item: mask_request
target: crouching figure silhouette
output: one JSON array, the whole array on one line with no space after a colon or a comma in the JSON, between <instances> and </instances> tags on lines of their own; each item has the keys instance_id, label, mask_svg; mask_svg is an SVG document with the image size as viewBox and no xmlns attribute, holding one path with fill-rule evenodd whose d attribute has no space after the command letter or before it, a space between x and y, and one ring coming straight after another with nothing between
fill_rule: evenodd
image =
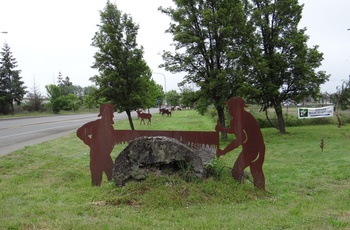
<instances>
[{"instance_id":1,"label":"crouching figure silhouette","mask_svg":"<svg viewBox=\"0 0 350 230\"><path fill-rule=\"evenodd\" d=\"M218 123L214 129L218 132L224 132L234 134L236 138L222 150L218 149L217 152L217 157L224 155L242 145L242 151L238 157L232 169L232 177L238 181L243 183L244 169L249 166L253 178L253 182L255 186L265 191L265 179L262 167L265 155L265 146L262 134L259 125L253 116L248 112L243 109L247 106L242 98L238 97L233 97L224 103L228 105L229 112L232 117L229 128L224 128Z\"/></svg>"}]
</instances>

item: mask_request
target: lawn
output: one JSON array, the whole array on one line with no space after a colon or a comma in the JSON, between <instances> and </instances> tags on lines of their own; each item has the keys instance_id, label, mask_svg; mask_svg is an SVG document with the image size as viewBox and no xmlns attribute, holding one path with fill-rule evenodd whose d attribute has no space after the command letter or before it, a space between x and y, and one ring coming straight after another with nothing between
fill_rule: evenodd
<instances>
[{"instance_id":1,"label":"lawn","mask_svg":"<svg viewBox=\"0 0 350 230\"><path fill-rule=\"evenodd\" d=\"M350 229L350 124L338 128L336 124L315 126L287 127L288 134L282 135L272 128L262 129L266 146L266 156L264 166L266 181L266 192L255 189L249 180L242 184L235 182L230 175L230 169L239 153L238 149L212 162L217 174L204 180L193 179L189 181L183 180L179 175L165 176L150 175L144 182L128 182L123 188L115 187L112 182L103 181L101 187L91 187L89 164L89 149L74 134L16 151L0 158L0 229ZM205 116L200 116L194 111L176 111L171 118L154 113L151 125L140 125L136 117L134 121L135 129L181 130L213 130L216 122ZM126 145L116 145L111 156L114 160ZM117 121L114 129L128 129L128 121ZM324 142L324 150L320 148L321 138ZM229 142L221 142L222 148Z\"/></svg>"}]
</instances>

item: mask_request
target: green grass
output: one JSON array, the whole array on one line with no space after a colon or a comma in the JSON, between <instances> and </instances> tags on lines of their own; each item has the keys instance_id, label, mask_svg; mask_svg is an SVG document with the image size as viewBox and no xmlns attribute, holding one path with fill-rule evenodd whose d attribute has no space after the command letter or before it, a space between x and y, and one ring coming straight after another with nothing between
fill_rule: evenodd
<instances>
[{"instance_id":1,"label":"green grass","mask_svg":"<svg viewBox=\"0 0 350 230\"><path fill-rule=\"evenodd\" d=\"M120 189L104 179L100 188L91 186L89 166L89 149L74 134L33 146L27 147L0 158L0 229L240 229L350 229L350 125L339 128L335 125L327 125L292 127L287 128L289 134L281 135L274 129L262 129L267 149L264 170L266 177L266 192L255 189L249 181L239 184L231 179L230 168L241 150L236 150L214 162L220 177L211 177L202 181L197 179L187 182L177 175L167 176L150 175L144 182L130 182ZM135 129L188 130L213 130L215 125L211 118L200 116L194 111L177 111L170 117L153 114L152 125L140 125L138 120L134 119ZM118 121L115 125L115 129L128 129L129 125L127 121ZM112 154L113 160L126 145L117 145ZM322 138L325 144L323 153L319 145ZM223 141L222 148L228 143Z\"/></svg>"}]
</instances>

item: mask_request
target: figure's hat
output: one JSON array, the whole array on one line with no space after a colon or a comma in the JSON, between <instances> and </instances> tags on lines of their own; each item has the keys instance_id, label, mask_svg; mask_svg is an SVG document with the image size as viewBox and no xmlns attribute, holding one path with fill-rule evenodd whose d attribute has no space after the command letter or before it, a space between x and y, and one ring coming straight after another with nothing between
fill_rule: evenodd
<instances>
[{"instance_id":1,"label":"figure's hat","mask_svg":"<svg viewBox=\"0 0 350 230\"><path fill-rule=\"evenodd\" d=\"M106 112L113 113L114 111L115 105L109 104L104 104L100 106L100 114L99 112L98 117L102 116L102 114Z\"/></svg>"},{"instance_id":2,"label":"figure's hat","mask_svg":"<svg viewBox=\"0 0 350 230\"><path fill-rule=\"evenodd\" d=\"M230 100L225 101L225 105L226 104L229 106L236 106L238 105L240 107L245 108L243 107L247 107L249 106L245 104L244 100L240 97L233 97L229 99Z\"/></svg>"}]
</instances>

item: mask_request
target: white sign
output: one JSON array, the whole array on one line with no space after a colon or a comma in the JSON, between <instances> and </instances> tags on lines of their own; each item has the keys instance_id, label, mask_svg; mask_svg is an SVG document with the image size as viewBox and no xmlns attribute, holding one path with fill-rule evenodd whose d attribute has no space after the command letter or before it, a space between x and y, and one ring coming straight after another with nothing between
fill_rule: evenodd
<instances>
[{"instance_id":1,"label":"white sign","mask_svg":"<svg viewBox=\"0 0 350 230\"><path fill-rule=\"evenodd\" d=\"M333 116L334 106L325 106L327 107L313 108L298 108L298 117L299 119L308 118L316 118L329 117Z\"/></svg>"}]
</instances>

